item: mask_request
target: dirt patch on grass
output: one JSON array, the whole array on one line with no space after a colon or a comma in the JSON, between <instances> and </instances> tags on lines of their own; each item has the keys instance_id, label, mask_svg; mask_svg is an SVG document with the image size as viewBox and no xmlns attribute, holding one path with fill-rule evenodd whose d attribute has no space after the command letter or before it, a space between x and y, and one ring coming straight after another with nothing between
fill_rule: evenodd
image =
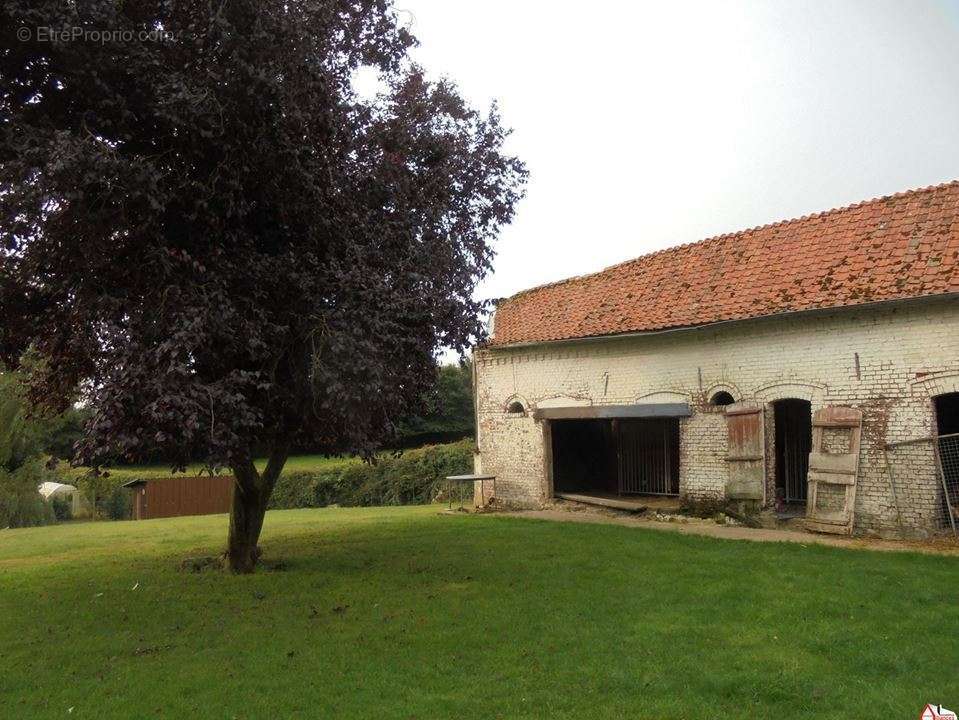
<instances>
[{"instance_id":1,"label":"dirt patch on grass","mask_svg":"<svg viewBox=\"0 0 959 720\"><path fill-rule=\"evenodd\" d=\"M191 557L183 559L179 564L178 568L181 572L196 573L213 570L217 571L222 570L224 566L224 562L222 556L202 556L200 557Z\"/></svg>"}]
</instances>

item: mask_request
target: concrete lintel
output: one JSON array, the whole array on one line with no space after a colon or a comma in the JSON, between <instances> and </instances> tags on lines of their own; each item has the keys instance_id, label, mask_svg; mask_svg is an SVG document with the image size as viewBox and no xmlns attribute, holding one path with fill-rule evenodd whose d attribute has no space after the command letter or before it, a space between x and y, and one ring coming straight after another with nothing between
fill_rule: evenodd
<instances>
[{"instance_id":1,"label":"concrete lintel","mask_svg":"<svg viewBox=\"0 0 959 720\"><path fill-rule=\"evenodd\" d=\"M646 418L687 417L692 414L689 405L685 403L648 403L631 405L598 405L542 408L536 409L533 413L534 419L613 419Z\"/></svg>"}]
</instances>

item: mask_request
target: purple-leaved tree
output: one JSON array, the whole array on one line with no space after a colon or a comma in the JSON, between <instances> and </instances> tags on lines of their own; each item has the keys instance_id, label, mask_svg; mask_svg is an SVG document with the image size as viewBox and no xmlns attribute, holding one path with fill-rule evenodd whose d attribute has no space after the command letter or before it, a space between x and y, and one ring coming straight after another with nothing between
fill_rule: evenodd
<instances>
[{"instance_id":1,"label":"purple-leaved tree","mask_svg":"<svg viewBox=\"0 0 959 720\"><path fill-rule=\"evenodd\" d=\"M352 452L368 457L393 430L394 421L415 412L435 377L435 353L442 345L462 350L482 332L474 289L491 267L491 243L513 214L525 182L526 168L502 149L506 134L494 109L484 115L469 107L449 81L429 82L407 56L415 40L398 22L389 0L232 0L228 2L11 0L1 6L0 70L0 360L13 369L29 354L31 398L37 405L58 408L80 393L93 411L74 461L97 466L161 453L180 469L193 457L231 468L236 480L227 551L232 570L253 571L267 502L292 446L303 444L328 452ZM362 65L378 69L386 90L374 99L357 96L350 80ZM269 458L261 470L252 461L259 450ZM45 28L70 31L54 41Z\"/></svg>"}]
</instances>

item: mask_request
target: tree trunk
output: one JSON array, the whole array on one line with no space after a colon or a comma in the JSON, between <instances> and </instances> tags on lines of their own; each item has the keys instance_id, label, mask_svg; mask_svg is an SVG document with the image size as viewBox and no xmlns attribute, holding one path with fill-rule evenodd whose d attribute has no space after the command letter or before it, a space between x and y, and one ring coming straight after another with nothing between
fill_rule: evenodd
<instances>
[{"instance_id":1,"label":"tree trunk","mask_svg":"<svg viewBox=\"0 0 959 720\"><path fill-rule=\"evenodd\" d=\"M228 565L231 571L244 574L253 572L261 553L258 542L270 496L288 454L288 446L283 446L274 449L271 453L266 468L261 475L251 461L236 464L232 469L234 474L235 484L231 509L228 543L226 553Z\"/></svg>"},{"instance_id":2,"label":"tree trunk","mask_svg":"<svg viewBox=\"0 0 959 720\"><path fill-rule=\"evenodd\" d=\"M242 489L238 482L234 490L231 510L227 554L227 558L230 569L237 573L252 573L259 556L258 540L267 504L262 501L255 488Z\"/></svg>"}]
</instances>

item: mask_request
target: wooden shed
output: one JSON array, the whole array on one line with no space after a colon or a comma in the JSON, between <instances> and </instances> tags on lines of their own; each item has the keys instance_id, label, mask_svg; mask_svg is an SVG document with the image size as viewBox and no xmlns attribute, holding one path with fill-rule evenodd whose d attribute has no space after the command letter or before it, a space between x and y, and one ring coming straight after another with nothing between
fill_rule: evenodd
<instances>
[{"instance_id":1,"label":"wooden shed","mask_svg":"<svg viewBox=\"0 0 959 720\"><path fill-rule=\"evenodd\" d=\"M124 484L132 493L132 518L137 520L170 517L226 513L230 511L234 484L234 479L231 475L205 476L182 476L152 479L137 479Z\"/></svg>"}]
</instances>

